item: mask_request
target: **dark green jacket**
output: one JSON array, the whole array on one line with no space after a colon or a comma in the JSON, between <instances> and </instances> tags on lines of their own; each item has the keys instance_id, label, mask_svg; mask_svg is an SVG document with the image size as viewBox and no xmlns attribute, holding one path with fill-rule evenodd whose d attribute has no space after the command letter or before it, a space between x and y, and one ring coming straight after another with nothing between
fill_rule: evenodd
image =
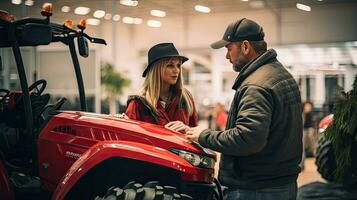
<instances>
[{"instance_id":1,"label":"dark green jacket","mask_svg":"<svg viewBox=\"0 0 357 200\"><path fill-rule=\"evenodd\" d=\"M296 181L300 169L298 165L300 163L302 150L302 113L300 93L297 83L291 75L276 58L277 55L275 51L271 49L246 65L239 74L233 87L236 92L230 108L229 115L225 131L218 131L206 130L199 135L199 143L203 146L222 153L219 174L219 178L222 184L231 188L250 189L266 188L283 185Z\"/></svg>"}]
</instances>

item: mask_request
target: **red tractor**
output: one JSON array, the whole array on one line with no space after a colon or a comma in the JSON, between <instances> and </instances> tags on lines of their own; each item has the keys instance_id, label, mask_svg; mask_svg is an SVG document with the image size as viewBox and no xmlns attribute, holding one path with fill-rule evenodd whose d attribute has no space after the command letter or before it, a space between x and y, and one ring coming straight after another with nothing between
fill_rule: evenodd
<instances>
[{"instance_id":1,"label":"red tractor","mask_svg":"<svg viewBox=\"0 0 357 200\"><path fill-rule=\"evenodd\" d=\"M319 132L320 138L318 143L318 147L316 153L316 158L315 162L317 167L317 169L321 176L329 182L333 183L338 182L335 176L337 168L337 164L338 160L336 156L336 148L331 140L325 136L325 131L327 127L332 125L334 121L334 114L330 114L325 117L320 121L319 126ZM357 165L352 164L349 170L346 172L345 177L346 177L342 183L342 185L349 187L356 187L357 185L356 168L352 168ZM357 138L352 139L353 146L351 152L352 155L356 155L357 151ZM352 162L356 162L354 157L352 157ZM338 134L340 133L335 133Z\"/></svg>"},{"instance_id":2,"label":"red tractor","mask_svg":"<svg viewBox=\"0 0 357 200\"><path fill-rule=\"evenodd\" d=\"M86 112L86 102L83 82L74 41L77 40L80 56L88 57L88 39L91 43L106 44L103 39L90 37L84 32L85 26L83 22L78 25L78 30L73 29L68 23L62 25L49 22L53 5L46 5L42 11L43 18L29 18L14 20L7 12L0 12L0 47L10 47L13 52L22 89L18 91L0 90L0 199L51 199L55 200L68 199L115 199L138 200L171 199L196 199L201 200L222 199L222 193L218 182L214 177L215 153L198 145L186 139L184 135L156 125L132 120L122 119L107 115ZM39 80L28 86L25 70L19 47L28 46L48 45L54 42L61 42L69 48L75 71L78 85L81 107L81 111L61 111L61 107L67 99L61 98L56 104L49 104L49 94L45 94L46 80Z\"/></svg>"},{"instance_id":3,"label":"red tractor","mask_svg":"<svg viewBox=\"0 0 357 200\"><path fill-rule=\"evenodd\" d=\"M299 188L297 198L299 200L331 199L344 199L349 200L356 199L357 195L357 181L355 163L355 157L352 156L352 164L346 172L343 181L338 180L335 175L337 171L337 154L336 147L326 136L326 132L325 131L329 126L333 126L334 120L334 115L330 114L322 119L319 124L319 134L320 138L318 143L319 145L317 149L315 162L317 166L317 170L321 175L327 182L315 182L304 185ZM357 142L357 137L352 142L351 154L356 155L357 150L356 146ZM342 134L337 132L334 134Z\"/></svg>"},{"instance_id":4,"label":"red tractor","mask_svg":"<svg viewBox=\"0 0 357 200\"><path fill-rule=\"evenodd\" d=\"M318 143L318 147L316 153L316 158L315 162L317 167L318 172L320 173L322 177L328 181L334 181L334 172L337 166L336 167L336 162L334 149L332 143L324 136L324 132L327 127L332 124L333 120L333 114L330 114L322 119L319 124L319 136L320 138Z\"/></svg>"}]
</instances>

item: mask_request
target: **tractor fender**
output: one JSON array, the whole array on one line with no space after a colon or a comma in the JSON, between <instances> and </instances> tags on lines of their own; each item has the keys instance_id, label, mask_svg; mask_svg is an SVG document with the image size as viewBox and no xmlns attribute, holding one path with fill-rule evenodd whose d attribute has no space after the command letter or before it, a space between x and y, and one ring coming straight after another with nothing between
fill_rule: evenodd
<instances>
[{"instance_id":1,"label":"tractor fender","mask_svg":"<svg viewBox=\"0 0 357 200\"><path fill-rule=\"evenodd\" d=\"M191 165L191 164L180 157L164 149L149 145L140 143L125 141L102 141L104 142L99 142L86 151L70 168L63 177L57 186L52 198L54 200L62 200L82 176L86 174L91 169L107 159L115 157L120 157L132 159L151 163L171 168L189 174L198 174L197 169Z\"/></svg>"},{"instance_id":2,"label":"tractor fender","mask_svg":"<svg viewBox=\"0 0 357 200\"><path fill-rule=\"evenodd\" d=\"M0 199L14 200L15 198L14 192L10 184L8 175L5 167L1 159L0 161Z\"/></svg>"}]
</instances>

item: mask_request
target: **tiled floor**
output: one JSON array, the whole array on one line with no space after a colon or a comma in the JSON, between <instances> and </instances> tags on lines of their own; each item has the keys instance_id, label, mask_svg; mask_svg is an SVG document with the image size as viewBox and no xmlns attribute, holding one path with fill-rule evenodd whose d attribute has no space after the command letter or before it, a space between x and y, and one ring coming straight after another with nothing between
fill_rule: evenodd
<instances>
[{"instance_id":1,"label":"tiled floor","mask_svg":"<svg viewBox=\"0 0 357 200\"><path fill-rule=\"evenodd\" d=\"M317 181L322 182L326 182L320 175L317 171L317 169L315 163L315 158L307 158L305 161L305 170L300 173L297 181L299 187L306 184Z\"/></svg>"}]
</instances>

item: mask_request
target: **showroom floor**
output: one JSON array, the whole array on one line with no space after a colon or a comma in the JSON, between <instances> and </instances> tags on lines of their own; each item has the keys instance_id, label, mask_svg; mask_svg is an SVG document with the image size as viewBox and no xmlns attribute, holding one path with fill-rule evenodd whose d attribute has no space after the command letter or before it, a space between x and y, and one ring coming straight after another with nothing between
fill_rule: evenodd
<instances>
[{"instance_id":1,"label":"showroom floor","mask_svg":"<svg viewBox=\"0 0 357 200\"><path fill-rule=\"evenodd\" d=\"M317 171L315 163L315 158L307 158L305 161L305 170L300 173L298 179L298 185L299 187L306 184L317 181L322 182L326 182L320 175Z\"/></svg>"}]
</instances>

